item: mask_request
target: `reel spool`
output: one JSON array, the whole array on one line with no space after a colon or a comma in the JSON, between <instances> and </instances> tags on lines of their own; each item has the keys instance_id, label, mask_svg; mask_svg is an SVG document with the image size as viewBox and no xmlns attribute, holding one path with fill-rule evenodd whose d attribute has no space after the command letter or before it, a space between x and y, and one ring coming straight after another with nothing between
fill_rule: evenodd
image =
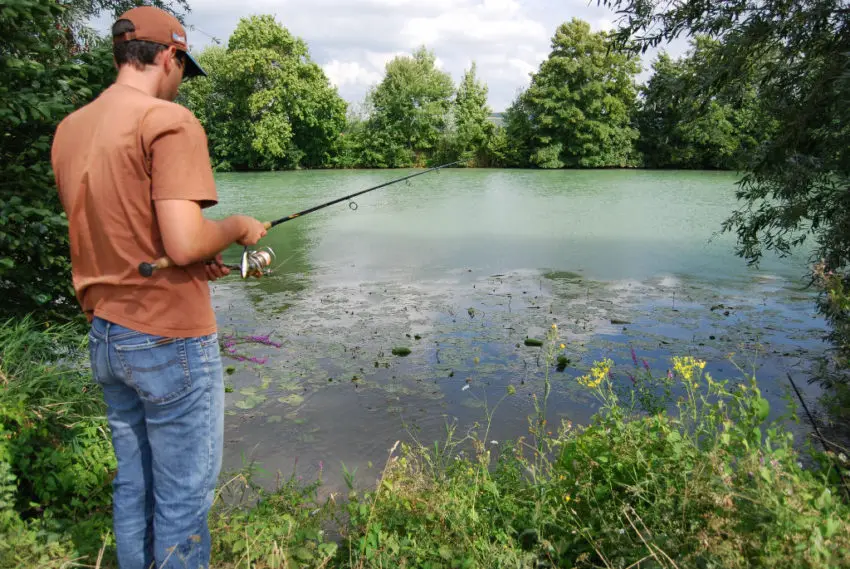
<instances>
[{"instance_id":1,"label":"reel spool","mask_svg":"<svg viewBox=\"0 0 850 569\"><path fill-rule=\"evenodd\" d=\"M270 246L263 249L251 251L245 246L240 265L240 272L243 279L252 276L258 278L270 272L268 268L276 256Z\"/></svg>"}]
</instances>

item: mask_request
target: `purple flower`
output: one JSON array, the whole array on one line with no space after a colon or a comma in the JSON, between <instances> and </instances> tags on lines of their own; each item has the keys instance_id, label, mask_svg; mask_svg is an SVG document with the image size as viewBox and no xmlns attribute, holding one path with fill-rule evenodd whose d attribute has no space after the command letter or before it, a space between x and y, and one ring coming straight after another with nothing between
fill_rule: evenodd
<instances>
[{"instance_id":1,"label":"purple flower","mask_svg":"<svg viewBox=\"0 0 850 569\"><path fill-rule=\"evenodd\" d=\"M668 379L673 379L673 375L671 370L668 369L667 375Z\"/></svg>"},{"instance_id":2,"label":"purple flower","mask_svg":"<svg viewBox=\"0 0 850 569\"><path fill-rule=\"evenodd\" d=\"M642 361L646 370L649 371L650 371L650 367L646 360L644 359L642 359Z\"/></svg>"},{"instance_id":3,"label":"purple flower","mask_svg":"<svg viewBox=\"0 0 850 569\"><path fill-rule=\"evenodd\" d=\"M638 363L635 351L633 347L630 347L631 355L635 366L639 365L638 364Z\"/></svg>"}]
</instances>

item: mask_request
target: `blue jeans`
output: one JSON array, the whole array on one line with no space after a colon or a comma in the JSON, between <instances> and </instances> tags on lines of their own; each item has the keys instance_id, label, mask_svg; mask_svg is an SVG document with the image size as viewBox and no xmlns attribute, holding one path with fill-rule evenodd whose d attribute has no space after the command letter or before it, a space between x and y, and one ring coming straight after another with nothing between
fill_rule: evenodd
<instances>
[{"instance_id":1,"label":"blue jeans","mask_svg":"<svg viewBox=\"0 0 850 569\"><path fill-rule=\"evenodd\" d=\"M118 469L113 484L113 521L119 567L123 569L196 569L209 567L210 539L207 518L213 499L222 460L224 383L217 334L188 339L150 336L95 317L89 335L89 350L94 379L102 386Z\"/></svg>"}]
</instances>

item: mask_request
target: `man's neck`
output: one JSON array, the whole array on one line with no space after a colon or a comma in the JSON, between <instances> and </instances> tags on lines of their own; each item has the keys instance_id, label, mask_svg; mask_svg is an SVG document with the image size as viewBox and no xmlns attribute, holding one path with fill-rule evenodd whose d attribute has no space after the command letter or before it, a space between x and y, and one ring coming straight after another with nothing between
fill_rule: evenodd
<instances>
[{"instance_id":1,"label":"man's neck","mask_svg":"<svg viewBox=\"0 0 850 569\"><path fill-rule=\"evenodd\" d=\"M151 72L145 71L141 71L128 67L122 67L119 71L116 79L114 83L120 85L130 87L140 91L153 97L157 97L158 92L156 79Z\"/></svg>"}]
</instances>

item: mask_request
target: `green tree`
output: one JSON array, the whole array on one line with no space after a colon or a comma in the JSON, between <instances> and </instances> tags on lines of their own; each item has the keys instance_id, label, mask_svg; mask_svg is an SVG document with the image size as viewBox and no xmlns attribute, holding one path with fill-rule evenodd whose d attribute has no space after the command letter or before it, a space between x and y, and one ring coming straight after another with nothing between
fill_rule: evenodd
<instances>
[{"instance_id":1,"label":"green tree","mask_svg":"<svg viewBox=\"0 0 850 569\"><path fill-rule=\"evenodd\" d=\"M488 118L491 112L487 104L488 87L476 78L476 64L473 62L470 68L465 71L457 90L447 118L447 124L436 153L430 162L446 163L456 161L462 161L472 165L480 166L488 162L488 144L494 133L495 126Z\"/></svg>"},{"instance_id":2,"label":"green tree","mask_svg":"<svg viewBox=\"0 0 850 569\"><path fill-rule=\"evenodd\" d=\"M558 27L551 43L551 52L531 79L530 85L514 105L509 115L513 130L519 130L525 138L519 143L528 147L530 164L545 168L627 166L635 164L634 147L638 132L631 126L631 116L636 100L634 77L639 71L638 60L635 56L614 48L607 32L592 33L589 24L576 18Z\"/></svg>"},{"instance_id":3,"label":"green tree","mask_svg":"<svg viewBox=\"0 0 850 569\"><path fill-rule=\"evenodd\" d=\"M519 92L504 113L504 126L503 130L506 143L503 147L502 155L505 166L525 168L532 166L531 157L537 129L533 120L534 116L524 92Z\"/></svg>"},{"instance_id":4,"label":"green tree","mask_svg":"<svg viewBox=\"0 0 850 569\"><path fill-rule=\"evenodd\" d=\"M452 104L451 97L454 91L454 86L450 75L436 68L434 54L421 46L410 56L398 56L386 65L385 77L372 91L369 96L371 111L366 130L368 153L379 160L365 162L370 165L396 167L423 164L435 148L447 125L447 117Z\"/></svg>"},{"instance_id":5,"label":"green tree","mask_svg":"<svg viewBox=\"0 0 850 569\"><path fill-rule=\"evenodd\" d=\"M711 94L741 88L742 82L753 80L760 107L775 120L775 128L754 153L737 191L740 204L722 226L737 235L737 253L755 265L767 250L783 256L810 241L813 260L823 258L826 270L841 273L846 285L850 285L850 190L850 87L850 11L845 0L810 0L806 2L789 2L782 0L734 0L726 2L686 1L672 5L643 0L603 0L603 4L623 12L625 21L617 32L618 44L642 51L684 33L706 35L721 41L712 71L705 78L703 88ZM832 321L849 319L850 314L843 310L826 314Z\"/></svg>"},{"instance_id":6,"label":"green tree","mask_svg":"<svg viewBox=\"0 0 850 569\"><path fill-rule=\"evenodd\" d=\"M740 89L720 92L713 96L707 95L702 87L703 77L710 73L715 61L719 44L716 40L699 36L692 40L692 49L686 56L675 61L665 53L660 54L653 63L653 74L647 84L641 90L643 97L635 120L641 133L637 148L642 154L645 165L652 167L666 167L741 170L762 138L766 136L771 124L770 118L761 116L755 90L751 82L742 82Z\"/></svg>"},{"instance_id":7,"label":"green tree","mask_svg":"<svg viewBox=\"0 0 850 569\"><path fill-rule=\"evenodd\" d=\"M292 34L268 15L242 18L230 38L226 50L217 47L209 48L200 56L203 65L208 66L209 77L196 80L186 85L180 100L196 113L209 134L213 159L218 169L256 169L269 170L324 166L329 164L345 122L346 105L319 66L311 60L306 43Z\"/></svg>"}]
</instances>

